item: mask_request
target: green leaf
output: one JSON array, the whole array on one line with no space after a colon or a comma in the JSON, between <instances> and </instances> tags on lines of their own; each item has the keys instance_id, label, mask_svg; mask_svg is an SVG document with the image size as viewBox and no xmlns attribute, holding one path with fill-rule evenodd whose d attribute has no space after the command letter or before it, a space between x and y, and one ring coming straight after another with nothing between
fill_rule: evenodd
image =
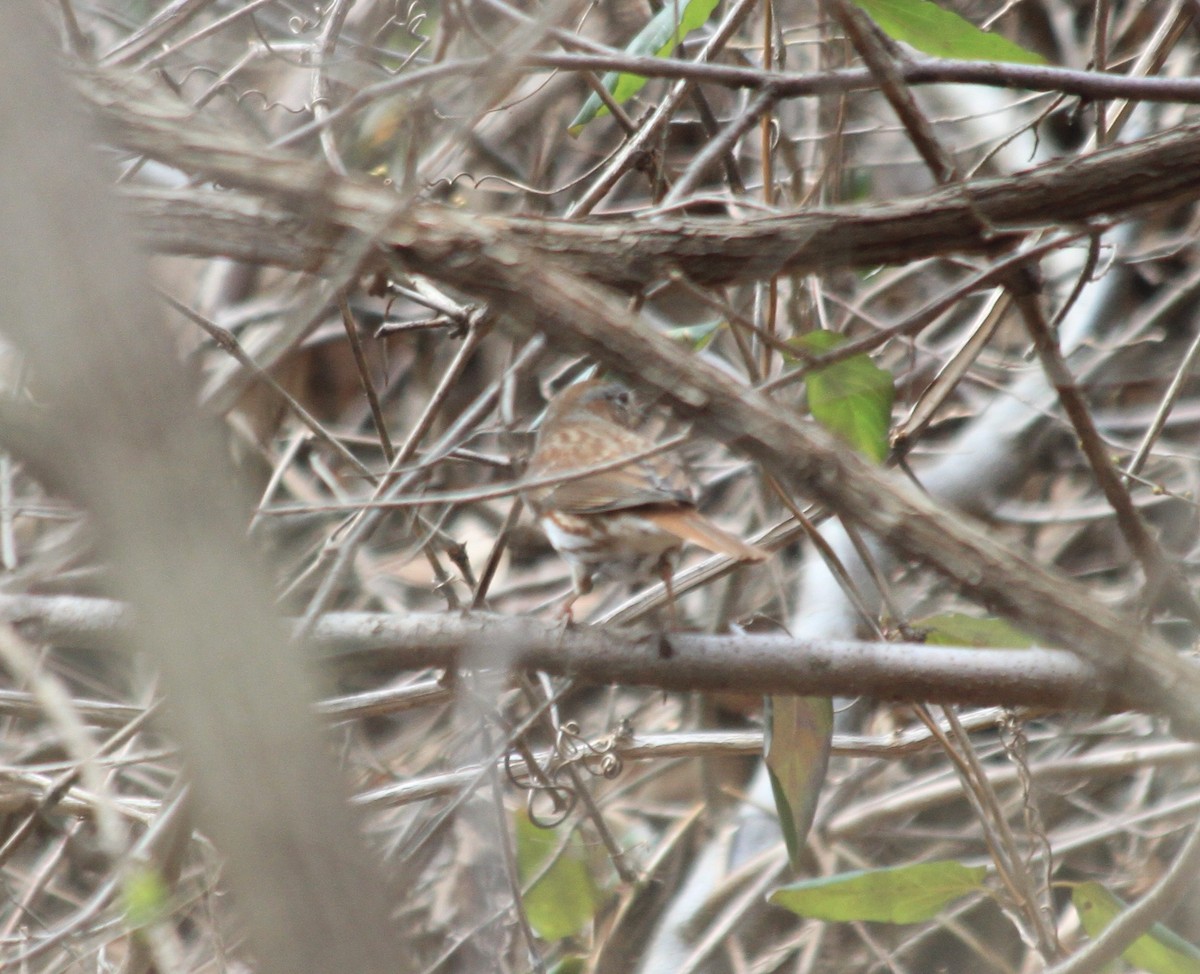
<instances>
[{"instance_id":1,"label":"green leaf","mask_svg":"<svg viewBox=\"0 0 1200 974\"><path fill-rule=\"evenodd\" d=\"M1200 950L1161 924L1155 922L1147 932L1133 942L1121 956L1134 967L1150 974L1200 974ZM1082 882L1072 889L1072 900L1083 927L1090 937L1096 937L1126 909L1126 903L1097 882Z\"/></svg>"},{"instance_id":2,"label":"green leaf","mask_svg":"<svg viewBox=\"0 0 1200 974\"><path fill-rule=\"evenodd\" d=\"M927 631L925 642L930 645L958 646L982 648L1007 648L1024 649L1038 645L1038 641L1004 620L992 617L978 618L960 613L948 612L913 622L915 628Z\"/></svg>"},{"instance_id":3,"label":"green leaf","mask_svg":"<svg viewBox=\"0 0 1200 974\"><path fill-rule=\"evenodd\" d=\"M969 60L982 60L1029 64L1045 64L1045 59L1036 53L1029 51L999 35L982 31L960 16L927 0L855 0L856 5L868 13L887 35L932 56Z\"/></svg>"},{"instance_id":4,"label":"green leaf","mask_svg":"<svg viewBox=\"0 0 1200 974\"><path fill-rule=\"evenodd\" d=\"M665 0L664 5L631 42L625 48L626 53L637 56L648 55L663 58L668 57L687 34L706 23L717 5L718 0ZM639 91L646 83L646 77L625 72L608 72L601 81L617 103L623 103ZM608 109L594 92L586 101L567 129L571 135L577 135L593 118L607 114Z\"/></svg>"},{"instance_id":5,"label":"green leaf","mask_svg":"<svg viewBox=\"0 0 1200 974\"><path fill-rule=\"evenodd\" d=\"M808 404L813 417L824 427L842 438L857 450L880 464L886 459L889 449L888 437L895 384L890 373L877 367L866 354L857 354L848 359L809 373L806 378ZM791 340L789 344L815 355L832 350L846 342L845 336L830 331L817 330Z\"/></svg>"},{"instance_id":6,"label":"green leaf","mask_svg":"<svg viewBox=\"0 0 1200 974\"><path fill-rule=\"evenodd\" d=\"M124 881L122 891L122 896L127 921L132 928L139 929L157 922L165 916L169 899L169 892L159 871L149 866L142 866L134 869Z\"/></svg>"},{"instance_id":7,"label":"green leaf","mask_svg":"<svg viewBox=\"0 0 1200 974\"><path fill-rule=\"evenodd\" d=\"M811 827L827 766L833 731L833 706L830 698L768 697L764 755L776 806L791 864L798 869L804 839Z\"/></svg>"},{"instance_id":8,"label":"green leaf","mask_svg":"<svg viewBox=\"0 0 1200 974\"><path fill-rule=\"evenodd\" d=\"M589 869L585 847L577 832L573 832L553 863L543 871L548 861L563 845L562 836L555 830L538 827L523 810L516 815L517 862L519 875L523 885L540 875L540 879L525 894L524 906L531 925L539 937L552 941L576 935L587 925L600 905L601 897Z\"/></svg>"},{"instance_id":9,"label":"green leaf","mask_svg":"<svg viewBox=\"0 0 1200 974\"><path fill-rule=\"evenodd\" d=\"M853 872L791 884L772 892L767 900L805 917L835 921L872 921L902 924L920 922L933 918L949 903L966 895L982 890L987 867L970 868L953 861L937 861L898 867Z\"/></svg>"}]
</instances>

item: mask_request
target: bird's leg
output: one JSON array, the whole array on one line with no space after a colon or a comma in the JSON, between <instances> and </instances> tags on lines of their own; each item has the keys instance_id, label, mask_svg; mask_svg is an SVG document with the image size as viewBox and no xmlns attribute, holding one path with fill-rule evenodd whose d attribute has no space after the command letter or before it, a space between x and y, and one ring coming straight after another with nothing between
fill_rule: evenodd
<instances>
[{"instance_id":1,"label":"bird's leg","mask_svg":"<svg viewBox=\"0 0 1200 974\"><path fill-rule=\"evenodd\" d=\"M556 614L563 624L565 628L570 628L574 626L573 605L579 597L579 593L572 591L568 596Z\"/></svg>"},{"instance_id":2,"label":"bird's leg","mask_svg":"<svg viewBox=\"0 0 1200 974\"><path fill-rule=\"evenodd\" d=\"M584 565L576 562L572 567L572 574L573 590L564 603L558 614L568 628L574 625L573 608L574 603L582 596L587 594L592 590L593 580L591 571Z\"/></svg>"}]
</instances>

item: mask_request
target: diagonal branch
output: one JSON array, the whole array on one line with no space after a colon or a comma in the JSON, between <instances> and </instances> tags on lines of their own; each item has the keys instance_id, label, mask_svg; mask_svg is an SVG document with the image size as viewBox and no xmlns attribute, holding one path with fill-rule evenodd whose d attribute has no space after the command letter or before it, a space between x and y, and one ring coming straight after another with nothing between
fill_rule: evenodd
<instances>
[{"instance_id":1,"label":"diagonal branch","mask_svg":"<svg viewBox=\"0 0 1200 974\"><path fill-rule=\"evenodd\" d=\"M1097 603L1086 589L1000 544L968 520L944 508L894 476L867 463L834 438L762 394L745 387L697 357L681 356L673 340L644 327L615 295L507 242L494 249L436 265L414 265L417 269L507 310L501 325L518 334L541 331L561 349L588 355L661 397L680 414L763 467L793 491L825 503L843 517L871 531L900 554L929 563L957 583L968 597L1008 616L1054 645L1067 646L1123 686L1141 707L1161 708L1175 718L1182 733L1199 734L1200 669L1179 657L1146 630Z\"/></svg>"}]
</instances>

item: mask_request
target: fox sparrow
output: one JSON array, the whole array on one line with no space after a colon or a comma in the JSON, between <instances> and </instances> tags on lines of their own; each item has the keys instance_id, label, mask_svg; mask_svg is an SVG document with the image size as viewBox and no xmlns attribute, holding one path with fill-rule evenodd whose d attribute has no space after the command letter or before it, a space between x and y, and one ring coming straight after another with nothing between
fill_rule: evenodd
<instances>
[{"instance_id":1,"label":"fox sparrow","mask_svg":"<svg viewBox=\"0 0 1200 974\"><path fill-rule=\"evenodd\" d=\"M673 458L660 454L527 491L526 498L553 546L571 565L575 593L563 611L568 614L575 599L591 590L593 577L598 574L617 580L637 581L656 575L665 580L670 598L673 560L685 540L740 561L761 561L768 553L729 534L698 513L687 474ZM654 442L636 430L629 391L617 384L593 380L571 385L552 399L540 426L527 475L532 480L543 480L606 464L652 450Z\"/></svg>"}]
</instances>

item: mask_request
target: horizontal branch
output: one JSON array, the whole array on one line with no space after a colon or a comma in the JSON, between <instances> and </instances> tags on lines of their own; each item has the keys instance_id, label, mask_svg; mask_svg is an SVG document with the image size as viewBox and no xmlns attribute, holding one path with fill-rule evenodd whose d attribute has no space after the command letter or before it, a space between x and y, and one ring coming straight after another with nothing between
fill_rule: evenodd
<instances>
[{"instance_id":1,"label":"horizontal branch","mask_svg":"<svg viewBox=\"0 0 1200 974\"><path fill-rule=\"evenodd\" d=\"M679 273L704 286L743 283L778 274L805 274L847 267L872 267L949 254L992 253L1005 237L1033 229L1127 217L1148 206L1200 197L1200 171L1192 164L1200 150L1200 123L1078 158L1060 160L1005 177L972 180L909 198L756 217L621 219L570 220L486 217L456 212L452 223L444 210L413 211L420 235L395 247L401 258L421 263L467 257L494 239L508 240L555 259L575 273L624 290L635 290ZM991 232L980 234L981 221Z\"/></svg>"},{"instance_id":2,"label":"horizontal branch","mask_svg":"<svg viewBox=\"0 0 1200 974\"><path fill-rule=\"evenodd\" d=\"M898 73L908 85L967 84L1073 96L1088 100L1124 99L1153 102L1200 102L1200 77L1131 76L1108 72L1082 71L1055 66L929 58L898 63ZM592 52L536 52L523 57L525 66L566 71L625 72L648 78L689 81L765 93L773 100L874 90L879 87L878 80L868 68L847 68L816 72L781 72L747 66L636 55L609 49ZM396 77L362 88L335 108L284 136L280 144L292 144L383 99L411 95L412 90L451 78L486 79L495 69L494 60L484 57L447 62L407 71Z\"/></svg>"},{"instance_id":3,"label":"horizontal branch","mask_svg":"<svg viewBox=\"0 0 1200 974\"><path fill-rule=\"evenodd\" d=\"M621 731L598 740L593 739L576 751L574 760L585 765L596 762L605 755L622 762L664 760L699 757L761 756L764 738L762 730L695 730L680 732L645 734ZM355 795L355 803L369 807L389 807L453 794L466 787L477 786L488 770L478 764L378 786ZM940 739L924 725L915 725L879 736L835 734L829 751L836 756L897 758L928 748L940 746ZM1131 755L1139 759L1141 768L1154 761L1183 763L1196 757L1198 746L1174 744L1149 745L1136 751L1127 747L1116 759L1105 754L1107 768L1122 760L1128 767ZM962 714L957 720L968 732L994 728L1012 712L1002 708L987 708ZM510 753L497 770L523 775L529 770L524 756ZM1101 763L1093 758L1076 758L1071 762L1082 770L1078 774L1096 773ZM535 754L542 768L561 761L562 755L544 751ZM989 768L989 779L1003 779L1017 770L1011 766ZM949 731L949 721L944 717L936 721L943 734ZM1036 778L1041 776L1041 765L1030 769Z\"/></svg>"},{"instance_id":4,"label":"horizontal branch","mask_svg":"<svg viewBox=\"0 0 1200 974\"><path fill-rule=\"evenodd\" d=\"M454 669L466 653L478 660L481 646L511 666L533 668L586 683L637 685L677 691L736 691L758 694L869 696L878 699L1035 707L1088 712L1136 706L1119 685L1105 686L1103 674L1070 652L1053 649L1014 650L937 647L914 643L878 643L847 640L801 640L779 635L638 635L616 630L562 627L530 618L489 615L332 613L322 618L312 636L319 656L335 665L399 670ZM15 625L30 639L41 643L115 648L121 644L131 617L128 609L113 601L81 596L0 596L0 619Z\"/></svg>"},{"instance_id":5,"label":"horizontal branch","mask_svg":"<svg viewBox=\"0 0 1200 974\"><path fill-rule=\"evenodd\" d=\"M762 730L704 730L643 734L623 729L616 733L590 739L577 751L574 760L587 766L607 757L617 762L674 760L701 757L755 757L763 752ZM1152 765L1172 767L1194 764L1200 749L1195 745L1159 742L1100 750L1086 756L1035 764L1027 770L1035 780L1067 784L1107 774L1126 774ZM478 786L491 770L479 763L371 787L354 795L354 803L365 808L389 808L453 795ZM61 793L61 781L54 775L30 771L10 771L4 775L5 790L0 798L0 813L31 814L43 807L52 794L60 811L87 820L94 815L100 799L77 785ZM923 725L917 724L878 736L834 734L830 750L834 755L896 759L940 744L939 738ZM848 809L830 821L831 835L860 833L895 814L904 814L915 800L925 803L949 792L944 784L935 783L917 795L909 794ZM125 818L145 825L154 820L162 804L154 798L119 797L114 806ZM989 707L961 715L957 722L969 731L994 729L1010 711ZM510 751L495 765L497 773L523 775L529 770L524 756ZM1010 764L988 766L985 772L994 785L1010 784L1022 770ZM561 764L562 754L544 750L533 752L541 768ZM26 714L25 709L4 707L0 712ZM945 734L949 727L944 717L937 721ZM949 790L959 787L950 781Z\"/></svg>"},{"instance_id":6,"label":"horizontal branch","mask_svg":"<svg viewBox=\"0 0 1200 974\"><path fill-rule=\"evenodd\" d=\"M896 67L901 78L909 85L957 83L1069 95L1091 100L1120 99L1157 102L1200 102L1200 78L1151 76L1135 77L1107 72L1073 70L1056 66L927 58L899 62ZM878 80L868 68L850 68L808 73L767 71L750 67L641 56L570 53L536 53L525 57L526 64L576 71L621 71L648 77L694 80L730 88L766 91L780 99L829 94L842 94L879 88Z\"/></svg>"},{"instance_id":7,"label":"horizontal branch","mask_svg":"<svg viewBox=\"0 0 1200 974\"><path fill-rule=\"evenodd\" d=\"M427 202L406 205L392 190L364 178L338 177L316 162L253 142L199 114L141 78L101 74L83 90L103 114L118 144L219 183L226 189L126 190L145 245L157 252L204 257L221 256L319 273L371 242L363 270L386 269L388 249L414 266L462 263L500 241L517 244L532 254L560 261L575 273L623 290L635 290L679 273L705 286L747 282L779 274L811 273L841 267L871 267L951 254L991 252L1004 236L1035 228L1130 216L1144 207L1200 197L1200 125L1185 126L1076 159L1060 160L1006 177L981 179L905 199L756 217L718 218L656 217L653 221L612 218L573 220L469 214ZM994 231L986 240L978 231L981 219Z\"/></svg>"}]
</instances>

